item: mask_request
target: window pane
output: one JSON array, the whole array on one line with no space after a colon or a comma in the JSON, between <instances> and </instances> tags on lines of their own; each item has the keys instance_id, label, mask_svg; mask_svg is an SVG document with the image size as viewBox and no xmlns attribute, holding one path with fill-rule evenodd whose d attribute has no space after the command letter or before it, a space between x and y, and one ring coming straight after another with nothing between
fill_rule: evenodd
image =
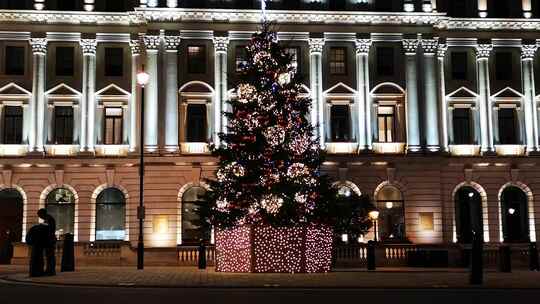
<instances>
[{"instance_id":1,"label":"window pane","mask_svg":"<svg viewBox=\"0 0 540 304\"><path fill-rule=\"evenodd\" d=\"M333 105L331 108L331 137L332 142L347 142L351 140L351 136L350 132L351 128L350 119L350 107L347 105Z\"/></svg>"},{"instance_id":2,"label":"window pane","mask_svg":"<svg viewBox=\"0 0 540 304\"><path fill-rule=\"evenodd\" d=\"M7 46L5 50L6 50L5 59L5 75L24 75L25 69L25 48L23 47Z\"/></svg>"},{"instance_id":3,"label":"window pane","mask_svg":"<svg viewBox=\"0 0 540 304\"><path fill-rule=\"evenodd\" d=\"M508 52L499 52L495 53L495 59L496 79L499 80L511 80L512 78L512 74L513 70L512 65L513 64L512 59L512 53Z\"/></svg>"},{"instance_id":4,"label":"window pane","mask_svg":"<svg viewBox=\"0 0 540 304\"><path fill-rule=\"evenodd\" d=\"M346 49L344 48L331 48L330 59L330 73L333 74L346 74Z\"/></svg>"},{"instance_id":5,"label":"window pane","mask_svg":"<svg viewBox=\"0 0 540 304\"><path fill-rule=\"evenodd\" d=\"M451 64L452 78L458 80L465 80L467 79L468 69L468 54L465 52L455 52L451 53Z\"/></svg>"},{"instance_id":6,"label":"window pane","mask_svg":"<svg viewBox=\"0 0 540 304\"><path fill-rule=\"evenodd\" d=\"M392 186L385 186L377 195L377 207L380 213L378 223L380 239L383 240L391 241L393 240L397 241L405 239L405 228L404 205L403 197L400 191L396 188Z\"/></svg>"},{"instance_id":7,"label":"window pane","mask_svg":"<svg viewBox=\"0 0 540 304\"><path fill-rule=\"evenodd\" d=\"M123 240L125 236L125 201L123 193L119 189L109 188L100 193L96 201L96 240Z\"/></svg>"},{"instance_id":8,"label":"window pane","mask_svg":"<svg viewBox=\"0 0 540 304\"><path fill-rule=\"evenodd\" d=\"M74 194L70 191L63 188L59 188L54 190L47 195L46 202L46 208L48 213L55 219L56 223L56 231L57 237L67 233L74 234L74 221L75 199Z\"/></svg>"},{"instance_id":9,"label":"window pane","mask_svg":"<svg viewBox=\"0 0 540 304\"><path fill-rule=\"evenodd\" d=\"M105 48L105 76L115 77L119 77L123 76L123 48Z\"/></svg>"},{"instance_id":10,"label":"window pane","mask_svg":"<svg viewBox=\"0 0 540 304\"><path fill-rule=\"evenodd\" d=\"M54 119L55 129L54 140L55 144L73 144L73 108L68 106L58 106L54 108L55 121Z\"/></svg>"},{"instance_id":11,"label":"window pane","mask_svg":"<svg viewBox=\"0 0 540 304\"><path fill-rule=\"evenodd\" d=\"M291 56L292 62L291 60L291 65L294 70L294 71L298 72L300 71L299 58L300 51L299 48L293 47L295 48L287 48L285 49L285 53Z\"/></svg>"},{"instance_id":12,"label":"window pane","mask_svg":"<svg viewBox=\"0 0 540 304\"><path fill-rule=\"evenodd\" d=\"M515 109L511 108L502 108L498 111L499 113L498 118L499 136L499 140L500 144L518 144L518 140L517 131L518 128L517 123Z\"/></svg>"},{"instance_id":13,"label":"window pane","mask_svg":"<svg viewBox=\"0 0 540 304\"><path fill-rule=\"evenodd\" d=\"M200 239L209 240L210 238L210 232L202 228L199 215L197 213L198 205L197 207L198 202L206 191L200 187L192 187L183 194L182 201L182 244L198 244Z\"/></svg>"},{"instance_id":14,"label":"window pane","mask_svg":"<svg viewBox=\"0 0 540 304\"><path fill-rule=\"evenodd\" d=\"M189 104L187 108L187 142L207 142L207 126L206 105L202 104Z\"/></svg>"},{"instance_id":15,"label":"window pane","mask_svg":"<svg viewBox=\"0 0 540 304\"><path fill-rule=\"evenodd\" d=\"M248 64L247 59L247 54L245 46L239 46L237 47L236 48L236 60L235 64L236 66L236 71L239 72Z\"/></svg>"},{"instance_id":16,"label":"window pane","mask_svg":"<svg viewBox=\"0 0 540 304\"><path fill-rule=\"evenodd\" d=\"M395 106L379 106L377 112L378 110L378 128L379 142L388 142L386 143L394 142L395 138Z\"/></svg>"},{"instance_id":17,"label":"window pane","mask_svg":"<svg viewBox=\"0 0 540 304\"><path fill-rule=\"evenodd\" d=\"M472 125L471 118L470 109L466 108L457 108L453 110L453 126L454 140L454 144L461 145L466 145L473 144L472 131Z\"/></svg>"},{"instance_id":18,"label":"window pane","mask_svg":"<svg viewBox=\"0 0 540 304\"><path fill-rule=\"evenodd\" d=\"M22 107L18 106L6 106L4 110L4 137L3 144L22 144L23 115L23 111Z\"/></svg>"},{"instance_id":19,"label":"window pane","mask_svg":"<svg viewBox=\"0 0 540 304\"><path fill-rule=\"evenodd\" d=\"M380 76L390 76L394 75L394 52L393 48L389 47L378 47L377 50L377 74Z\"/></svg>"},{"instance_id":20,"label":"window pane","mask_svg":"<svg viewBox=\"0 0 540 304\"><path fill-rule=\"evenodd\" d=\"M105 113L104 144L109 145L118 145L122 144L123 138L123 112L122 108L105 108Z\"/></svg>"},{"instance_id":21,"label":"window pane","mask_svg":"<svg viewBox=\"0 0 540 304\"><path fill-rule=\"evenodd\" d=\"M56 76L74 76L74 47L56 47Z\"/></svg>"},{"instance_id":22,"label":"window pane","mask_svg":"<svg viewBox=\"0 0 540 304\"><path fill-rule=\"evenodd\" d=\"M206 73L206 48L203 46L188 46L188 72L195 74L201 74Z\"/></svg>"}]
</instances>

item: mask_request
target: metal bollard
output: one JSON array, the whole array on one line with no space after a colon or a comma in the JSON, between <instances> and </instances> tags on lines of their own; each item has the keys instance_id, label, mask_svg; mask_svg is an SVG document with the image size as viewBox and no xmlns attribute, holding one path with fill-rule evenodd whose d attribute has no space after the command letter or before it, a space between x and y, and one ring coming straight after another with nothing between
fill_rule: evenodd
<instances>
[{"instance_id":1,"label":"metal bollard","mask_svg":"<svg viewBox=\"0 0 540 304\"><path fill-rule=\"evenodd\" d=\"M474 232L473 236L472 251L471 253L470 284L477 285L481 285L483 282L483 241L480 235Z\"/></svg>"},{"instance_id":2,"label":"metal bollard","mask_svg":"<svg viewBox=\"0 0 540 304\"><path fill-rule=\"evenodd\" d=\"M499 248L499 271L502 272L509 273L512 271L511 262L511 249L509 245L501 245Z\"/></svg>"},{"instance_id":3,"label":"metal bollard","mask_svg":"<svg viewBox=\"0 0 540 304\"><path fill-rule=\"evenodd\" d=\"M529 245L529 253L530 263L529 263L531 272L532 271L540 271L539 255L537 246L536 242L531 242Z\"/></svg>"},{"instance_id":4,"label":"metal bollard","mask_svg":"<svg viewBox=\"0 0 540 304\"><path fill-rule=\"evenodd\" d=\"M206 254L206 247L203 240L201 240L198 249L198 268L202 270L206 269L207 265Z\"/></svg>"},{"instance_id":5,"label":"metal bollard","mask_svg":"<svg viewBox=\"0 0 540 304\"><path fill-rule=\"evenodd\" d=\"M374 271L372 270L376 270L376 266L375 249L375 243L374 241L370 241L368 242L367 251L367 270Z\"/></svg>"},{"instance_id":6,"label":"metal bollard","mask_svg":"<svg viewBox=\"0 0 540 304\"><path fill-rule=\"evenodd\" d=\"M74 238L73 234L65 234L64 238L62 258L61 265L61 272L71 272L75 271L75 267L74 244Z\"/></svg>"}]
</instances>

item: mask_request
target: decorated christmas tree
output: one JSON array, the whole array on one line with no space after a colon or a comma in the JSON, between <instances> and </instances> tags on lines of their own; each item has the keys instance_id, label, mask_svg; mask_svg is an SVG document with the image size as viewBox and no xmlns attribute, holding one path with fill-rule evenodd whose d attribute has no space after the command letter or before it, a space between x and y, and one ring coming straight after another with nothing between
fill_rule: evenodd
<instances>
[{"instance_id":1,"label":"decorated christmas tree","mask_svg":"<svg viewBox=\"0 0 540 304\"><path fill-rule=\"evenodd\" d=\"M228 132L220 135L222 145L214 148L213 154L221 159L216 174L217 180L211 182L210 200L214 207L211 213L211 220L214 226L226 228L247 224L266 224L274 226L291 226L324 221L328 202L326 195L333 191L325 178L320 176L320 167L323 156L312 126L308 119L312 100L301 95L301 82L293 64L293 56L277 43L276 34L265 25L260 33L255 34L246 48L247 60L240 73L240 82L237 87L235 96L229 101L231 112L225 113L228 123Z\"/></svg>"}]
</instances>

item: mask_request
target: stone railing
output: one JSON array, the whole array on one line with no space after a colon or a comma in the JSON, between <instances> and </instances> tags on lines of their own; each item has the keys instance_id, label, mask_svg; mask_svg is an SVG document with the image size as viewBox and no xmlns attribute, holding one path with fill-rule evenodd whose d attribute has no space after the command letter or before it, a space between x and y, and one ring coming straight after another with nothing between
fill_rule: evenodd
<instances>
[{"instance_id":1,"label":"stone railing","mask_svg":"<svg viewBox=\"0 0 540 304\"><path fill-rule=\"evenodd\" d=\"M194 266L198 264L199 257L198 246L181 246L177 248L178 256L178 264L184 266ZM206 259L208 265L215 265L215 246L206 246Z\"/></svg>"},{"instance_id":2,"label":"stone railing","mask_svg":"<svg viewBox=\"0 0 540 304\"><path fill-rule=\"evenodd\" d=\"M124 243L120 242L93 242L91 243L83 243L83 255L89 257L104 257L102 258L114 257L121 258L121 250Z\"/></svg>"}]
</instances>

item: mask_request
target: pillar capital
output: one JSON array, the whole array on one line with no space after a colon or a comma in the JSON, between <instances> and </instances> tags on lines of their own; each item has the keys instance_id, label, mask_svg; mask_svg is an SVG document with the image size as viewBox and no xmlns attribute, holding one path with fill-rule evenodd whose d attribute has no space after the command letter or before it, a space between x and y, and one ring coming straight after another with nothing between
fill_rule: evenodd
<instances>
[{"instance_id":1,"label":"pillar capital","mask_svg":"<svg viewBox=\"0 0 540 304\"><path fill-rule=\"evenodd\" d=\"M310 54L322 54L325 43L325 39L323 38L309 38L309 44Z\"/></svg>"},{"instance_id":2,"label":"pillar capital","mask_svg":"<svg viewBox=\"0 0 540 304\"><path fill-rule=\"evenodd\" d=\"M535 57L538 46L535 44L529 44L527 45L522 45L521 48L521 59L524 60L531 60Z\"/></svg>"},{"instance_id":3,"label":"pillar capital","mask_svg":"<svg viewBox=\"0 0 540 304\"><path fill-rule=\"evenodd\" d=\"M491 44L480 44L475 47L475 50L477 59L485 59L489 58L493 49L493 45Z\"/></svg>"},{"instance_id":4,"label":"pillar capital","mask_svg":"<svg viewBox=\"0 0 540 304\"><path fill-rule=\"evenodd\" d=\"M213 38L213 41L216 54L217 53L226 53L228 50L229 41L229 37L225 36L217 36Z\"/></svg>"},{"instance_id":5,"label":"pillar capital","mask_svg":"<svg viewBox=\"0 0 540 304\"><path fill-rule=\"evenodd\" d=\"M414 55L418 52L417 51L419 44L419 40L417 39L403 39L402 42L404 50L406 55Z\"/></svg>"},{"instance_id":6,"label":"pillar capital","mask_svg":"<svg viewBox=\"0 0 540 304\"><path fill-rule=\"evenodd\" d=\"M370 39L357 39L356 42L356 50L357 54L368 54L370 49L372 45L372 40Z\"/></svg>"},{"instance_id":7,"label":"pillar capital","mask_svg":"<svg viewBox=\"0 0 540 304\"><path fill-rule=\"evenodd\" d=\"M177 51L179 46L181 42L181 40L180 36L166 36L164 37L165 43L165 47L167 51Z\"/></svg>"},{"instance_id":8,"label":"pillar capital","mask_svg":"<svg viewBox=\"0 0 540 304\"><path fill-rule=\"evenodd\" d=\"M439 44L437 50L437 54L438 58L444 58L446 55L448 49L448 45L446 44Z\"/></svg>"},{"instance_id":9,"label":"pillar capital","mask_svg":"<svg viewBox=\"0 0 540 304\"><path fill-rule=\"evenodd\" d=\"M421 42L421 44L424 54L428 54L433 55L438 51L438 39L422 39Z\"/></svg>"},{"instance_id":10,"label":"pillar capital","mask_svg":"<svg viewBox=\"0 0 540 304\"><path fill-rule=\"evenodd\" d=\"M38 54L45 55L47 52L47 39L45 38L31 38L29 41L33 54Z\"/></svg>"},{"instance_id":11,"label":"pillar capital","mask_svg":"<svg viewBox=\"0 0 540 304\"><path fill-rule=\"evenodd\" d=\"M160 40L161 40L159 35L145 35L143 38L144 43L147 50L158 50L160 45Z\"/></svg>"},{"instance_id":12,"label":"pillar capital","mask_svg":"<svg viewBox=\"0 0 540 304\"><path fill-rule=\"evenodd\" d=\"M137 56L141 54L141 47L140 41L135 39L136 40L130 40L130 43L129 43L132 55L133 56Z\"/></svg>"},{"instance_id":13,"label":"pillar capital","mask_svg":"<svg viewBox=\"0 0 540 304\"><path fill-rule=\"evenodd\" d=\"M80 41L80 45L82 49L83 55L96 55L97 41L96 39L81 39Z\"/></svg>"}]
</instances>

